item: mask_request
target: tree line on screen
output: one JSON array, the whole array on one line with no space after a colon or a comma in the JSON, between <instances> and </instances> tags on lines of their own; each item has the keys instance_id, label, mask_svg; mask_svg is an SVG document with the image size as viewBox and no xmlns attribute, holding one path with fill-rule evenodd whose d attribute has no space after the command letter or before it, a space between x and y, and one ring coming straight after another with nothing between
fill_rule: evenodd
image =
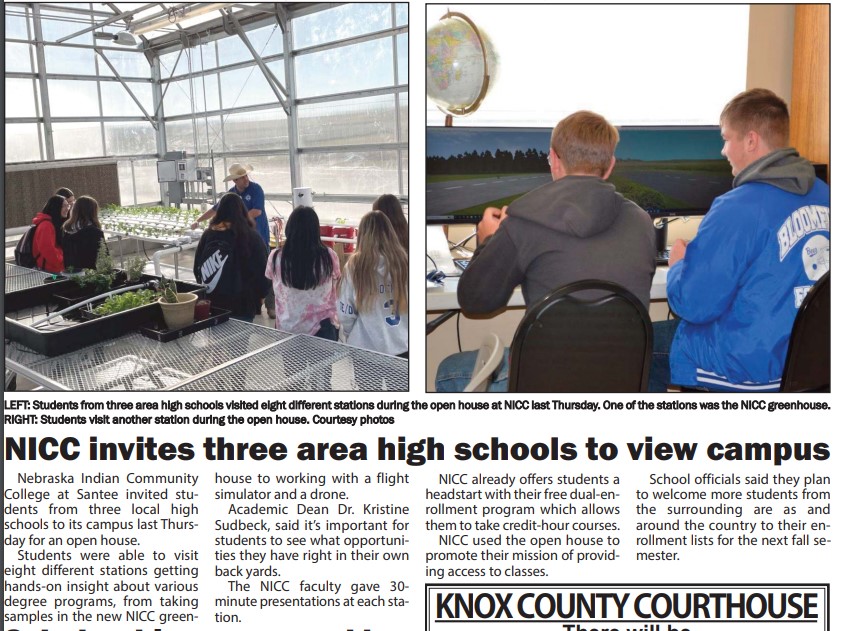
<instances>
[{"instance_id":1,"label":"tree line on screen","mask_svg":"<svg viewBox=\"0 0 846 631\"><path fill-rule=\"evenodd\" d=\"M518 150L512 153L509 149L505 151L497 149L493 154L490 150L468 152L458 155L451 155L447 158L440 156L427 156L427 175L458 174L536 173L544 173L548 171L547 153L536 149Z\"/></svg>"}]
</instances>

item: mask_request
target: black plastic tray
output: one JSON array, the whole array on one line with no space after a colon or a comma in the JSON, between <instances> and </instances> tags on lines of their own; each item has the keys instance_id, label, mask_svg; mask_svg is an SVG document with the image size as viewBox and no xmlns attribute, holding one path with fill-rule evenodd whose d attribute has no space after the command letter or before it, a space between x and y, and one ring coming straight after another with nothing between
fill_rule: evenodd
<instances>
[{"instance_id":1,"label":"black plastic tray","mask_svg":"<svg viewBox=\"0 0 846 631\"><path fill-rule=\"evenodd\" d=\"M109 290L98 290L87 287L80 287L72 278L69 284L63 286L55 291L53 295L60 308L65 308L91 297L125 286L130 286L150 279L153 277L142 278L141 280L132 282L127 280L125 271L117 270L117 275Z\"/></svg>"},{"instance_id":2,"label":"black plastic tray","mask_svg":"<svg viewBox=\"0 0 846 631\"><path fill-rule=\"evenodd\" d=\"M5 338L19 343L43 355L54 356L73 351L97 342L123 335L155 320L161 310L157 303L148 305L88 321L81 321L63 329L51 331L41 331L7 316L4 323L4 332ZM56 290L60 292L72 281L64 281L43 285L5 295L5 314L18 312L27 309L44 307L45 315L48 304L53 312L57 310ZM176 280L177 292L195 293L203 299L205 292L205 286L196 283ZM151 275L143 275L139 282L160 279ZM66 319L75 315L67 314Z\"/></svg>"},{"instance_id":3,"label":"black plastic tray","mask_svg":"<svg viewBox=\"0 0 846 631\"><path fill-rule=\"evenodd\" d=\"M167 330L160 308L157 318L148 325L143 325L138 329L140 333L146 337L162 342L168 342L198 331L223 323L229 319L231 312L228 310L212 307L210 310L209 318L197 321L192 324L180 329L172 330Z\"/></svg>"}]
</instances>

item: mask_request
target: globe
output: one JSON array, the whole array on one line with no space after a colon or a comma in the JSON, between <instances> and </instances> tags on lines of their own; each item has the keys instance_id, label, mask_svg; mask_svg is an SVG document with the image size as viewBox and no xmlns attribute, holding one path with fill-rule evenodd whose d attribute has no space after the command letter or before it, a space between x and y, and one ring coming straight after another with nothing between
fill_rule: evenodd
<instances>
[{"instance_id":1,"label":"globe","mask_svg":"<svg viewBox=\"0 0 846 631\"><path fill-rule=\"evenodd\" d=\"M439 22L427 31L427 95L440 110L449 115L464 116L476 111L493 83L496 75L498 58L488 36L463 14L447 13Z\"/></svg>"}]
</instances>

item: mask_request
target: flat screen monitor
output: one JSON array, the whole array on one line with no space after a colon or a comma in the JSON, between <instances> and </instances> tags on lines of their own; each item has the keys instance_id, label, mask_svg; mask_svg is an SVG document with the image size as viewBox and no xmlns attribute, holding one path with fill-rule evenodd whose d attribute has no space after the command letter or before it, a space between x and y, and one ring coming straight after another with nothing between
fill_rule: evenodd
<instances>
[{"instance_id":1,"label":"flat screen monitor","mask_svg":"<svg viewBox=\"0 0 846 631\"><path fill-rule=\"evenodd\" d=\"M429 127L427 131L426 214L428 223L477 223L487 205L501 207L531 190L552 181L547 160L551 128ZM733 179L729 163L721 154L723 143L718 126L629 126L619 128L620 141L615 154L617 162L610 180L620 192L656 217L705 215L714 198L730 190Z\"/></svg>"}]
</instances>

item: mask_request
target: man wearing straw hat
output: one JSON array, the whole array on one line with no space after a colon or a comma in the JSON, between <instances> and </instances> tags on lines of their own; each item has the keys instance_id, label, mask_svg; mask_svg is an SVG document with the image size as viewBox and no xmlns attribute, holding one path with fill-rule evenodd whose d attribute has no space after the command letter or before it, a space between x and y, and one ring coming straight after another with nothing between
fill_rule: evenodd
<instances>
[{"instance_id":1,"label":"man wearing straw hat","mask_svg":"<svg viewBox=\"0 0 846 631\"><path fill-rule=\"evenodd\" d=\"M263 189L258 183L251 181L248 174L254 170L250 164L244 165L234 162L229 168L229 174L223 181L232 181L234 185L229 191L237 193L243 200L249 216L255 221L257 231L269 249L270 234L268 219L265 210L265 198ZM270 293L265 297L264 301L269 317L275 318L275 305L274 296L271 288ZM196 228L203 222L213 217L216 212L217 204L197 219L191 228ZM257 314L261 309L260 303L257 307Z\"/></svg>"}]
</instances>

